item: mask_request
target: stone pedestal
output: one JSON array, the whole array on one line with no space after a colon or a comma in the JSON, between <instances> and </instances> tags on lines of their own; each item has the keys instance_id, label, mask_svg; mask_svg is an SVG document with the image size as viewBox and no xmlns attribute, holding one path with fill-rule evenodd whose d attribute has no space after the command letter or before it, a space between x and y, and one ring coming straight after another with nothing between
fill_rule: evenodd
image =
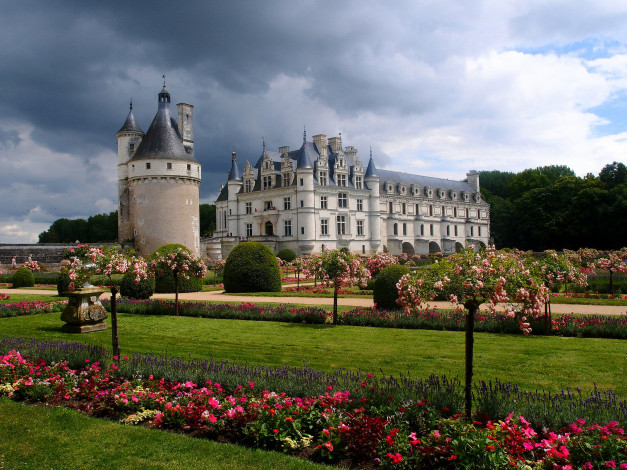
<instances>
[{"instance_id":1,"label":"stone pedestal","mask_svg":"<svg viewBox=\"0 0 627 470\"><path fill-rule=\"evenodd\" d=\"M64 293L69 299L68 304L63 311L60 319L67 323L62 326L62 331L72 333L85 333L107 329L107 324L102 321L108 317L108 313L102 305L99 299L100 295L106 291L101 288L92 286L88 287L84 287L75 291Z\"/></svg>"}]
</instances>

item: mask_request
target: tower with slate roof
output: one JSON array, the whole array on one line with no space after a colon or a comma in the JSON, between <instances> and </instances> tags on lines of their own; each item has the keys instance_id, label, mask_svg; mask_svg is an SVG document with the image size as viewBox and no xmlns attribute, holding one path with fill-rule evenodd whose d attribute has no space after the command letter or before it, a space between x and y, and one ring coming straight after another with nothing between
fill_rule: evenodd
<instances>
[{"instance_id":1,"label":"tower with slate roof","mask_svg":"<svg viewBox=\"0 0 627 470\"><path fill-rule=\"evenodd\" d=\"M121 243L133 241L136 249L146 256L165 244L176 243L184 245L196 254L200 254L199 187L201 180L201 164L194 158L193 133L193 106L183 103L177 104L178 122L170 115L170 95L164 83L163 89L158 94L158 110L145 135L138 126L131 110L122 128L116 134L118 141L119 224L118 239Z\"/></svg>"}]
</instances>

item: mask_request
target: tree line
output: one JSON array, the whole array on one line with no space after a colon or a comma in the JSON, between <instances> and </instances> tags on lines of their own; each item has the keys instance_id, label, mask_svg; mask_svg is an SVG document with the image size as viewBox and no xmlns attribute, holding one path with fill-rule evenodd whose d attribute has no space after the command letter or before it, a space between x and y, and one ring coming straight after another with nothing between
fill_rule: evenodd
<instances>
[{"instance_id":1,"label":"tree line","mask_svg":"<svg viewBox=\"0 0 627 470\"><path fill-rule=\"evenodd\" d=\"M62 218L55 220L47 230L39 234L38 238L39 243L73 243L77 241L84 243L111 242L117 241L118 231L118 212L114 211L107 214L105 213L92 216L87 219L72 219ZM200 204L199 208L200 230L201 236L206 236L212 233L215 229L215 205L205 204Z\"/></svg>"},{"instance_id":2,"label":"tree line","mask_svg":"<svg viewBox=\"0 0 627 470\"><path fill-rule=\"evenodd\" d=\"M622 163L614 162L605 166L597 176L590 173L583 178L579 177L567 166L547 166L524 170L519 173L496 171L481 171L480 176L482 198L491 205L491 234L497 247L539 251L550 249L560 250L565 248L575 250L581 247L587 247L605 250L622 248L627 240L627 167Z\"/></svg>"}]
</instances>

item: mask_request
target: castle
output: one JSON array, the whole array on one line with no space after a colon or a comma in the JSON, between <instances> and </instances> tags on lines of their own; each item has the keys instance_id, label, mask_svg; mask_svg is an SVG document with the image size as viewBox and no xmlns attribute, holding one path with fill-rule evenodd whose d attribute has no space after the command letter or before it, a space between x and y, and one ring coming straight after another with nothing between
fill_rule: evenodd
<instances>
[{"instance_id":1,"label":"castle","mask_svg":"<svg viewBox=\"0 0 627 470\"><path fill-rule=\"evenodd\" d=\"M367 167L363 165L355 147L342 145L341 136L327 138L325 134L314 135L313 142L307 141L305 133L300 149L290 151L288 146L279 147L278 152L267 151L264 144L263 152L254 165L247 161L241 173L234 152L226 185L222 187L216 202L216 241L220 243L223 258L240 240L261 241L276 252L283 248L290 248L300 255L306 255L327 249L346 248L351 251L367 255L382 251L397 254L452 253L470 245L483 246L488 245L490 212L488 204L481 199L478 171L469 171L466 181L457 181L377 169L371 151Z\"/></svg>"},{"instance_id":2,"label":"castle","mask_svg":"<svg viewBox=\"0 0 627 470\"><path fill-rule=\"evenodd\" d=\"M164 83L163 89L158 94L158 111L145 135L135 120L131 103L129 113L122 127L116 134L118 145L118 242L123 243L134 242L135 248L143 255L150 254L164 244L179 243L193 251L196 255L200 255L199 187L201 180L201 164L194 158L193 125L193 105L177 103L178 123L170 115L170 95Z\"/></svg>"}]
</instances>

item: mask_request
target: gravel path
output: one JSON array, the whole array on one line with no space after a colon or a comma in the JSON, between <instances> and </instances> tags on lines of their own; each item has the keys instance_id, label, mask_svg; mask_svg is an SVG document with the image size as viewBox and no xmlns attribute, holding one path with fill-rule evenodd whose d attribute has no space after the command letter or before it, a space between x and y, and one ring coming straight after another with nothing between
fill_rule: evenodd
<instances>
[{"instance_id":1,"label":"gravel path","mask_svg":"<svg viewBox=\"0 0 627 470\"><path fill-rule=\"evenodd\" d=\"M244 302L259 303L263 302L282 303L293 303L322 306L333 306L333 298L295 297L265 297L241 295L226 295L221 291L206 292L184 293L178 295L180 300L212 301L234 303ZM608 314L616 315L627 314L627 306L572 305L568 304L551 304L552 313ZM374 301L370 298L354 298L338 298L338 305L355 307L360 306L371 307ZM54 295L55 291L31 289L18 291L11 289L0 289L0 293L13 294L18 293L29 293L41 295ZM431 302L430 306L436 308L455 308L450 302ZM155 294L152 298L174 299L175 294ZM111 295L108 291L101 295L101 299L106 299Z\"/></svg>"}]
</instances>

